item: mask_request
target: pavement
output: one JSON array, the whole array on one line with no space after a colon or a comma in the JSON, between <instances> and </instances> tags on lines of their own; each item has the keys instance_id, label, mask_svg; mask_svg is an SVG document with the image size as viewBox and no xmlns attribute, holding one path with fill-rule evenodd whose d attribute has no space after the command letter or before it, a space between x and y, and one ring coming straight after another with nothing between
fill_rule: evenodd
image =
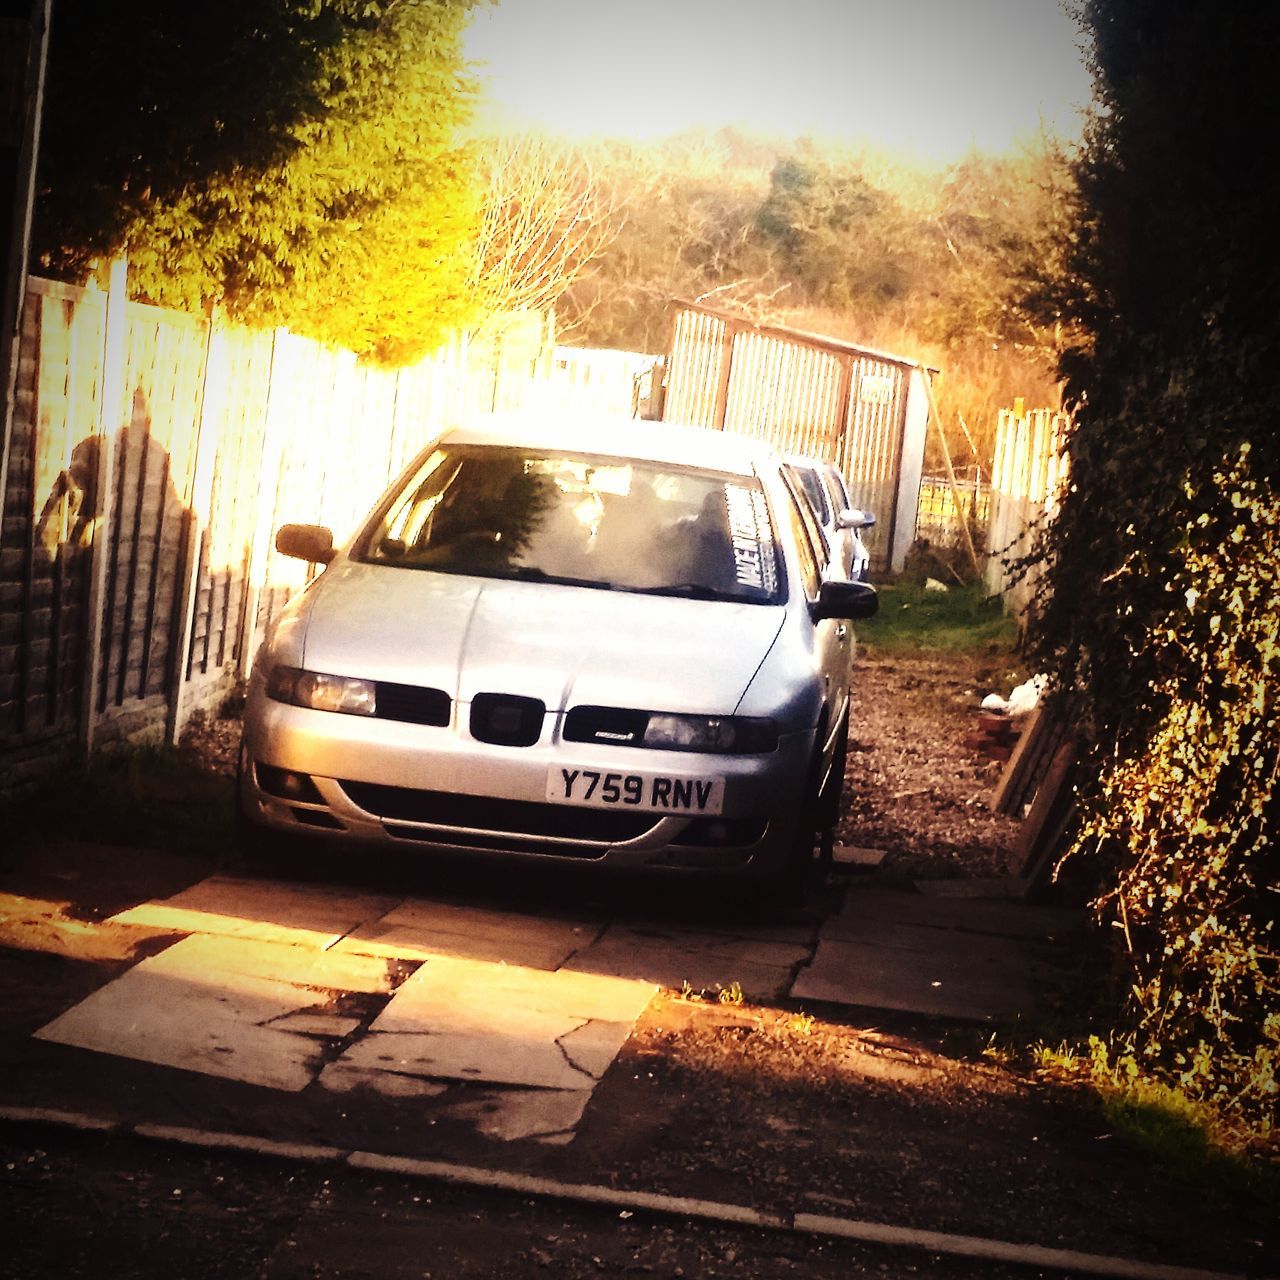
<instances>
[{"instance_id":1,"label":"pavement","mask_svg":"<svg viewBox=\"0 0 1280 1280\"><path fill-rule=\"evenodd\" d=\"M865 1031L867 1050L830 1066L865 1080L840 1131L817 1144L789 1118L786 1080L777 1081L777 1114L747 1110L724 1129L733 1151L765 1152L760 1170L723 1164L698 1125L699 1105L736 1106L732 1051L705 1097L688 1098L654 1078L653 1032L705 1008L729 1031L752 1016L732 1003L811 1012L854 1027L882 1027L900 1013L910 1026L1010 1026L1055 997L1079 915L1024 902L1017 882L880 883L872 850L841 851L831 885L805 907L761 919L678 899L601 901L577 893L465 892L435 882L286 880L231 873L184 875L169 858L91 847L75 862L44 852L0 881L0 1122L42 1125L378 1172L599 1205L625 1220L633 1210L907 1247L939 1255L1153 1280L1183 1280L1212 1273L1087 1252L1095 1240L1137 1240L1138 1252L1170 1253L1135 1230L1120 1199L1100 1234L1093 1211L1076 1213L1069 1234L1053 1212L1091 1178L1146 1178L1148 1167L1118 1169L1099 1140L1006 1089L963 1093L963 1108L985 1107L994 1132L990 1151L975 1149L954 1097L929 1085L880 1091L883 1072L930 1069L897 1062L894 1036ZM816 1187L779 1194L772 1143L812 1153ZM987 1236L964 1234L973 1207L938 1181L960 1172L976 1187ZM1266 1236L1242 1216L1227 1257L1256 1257ZM1022 1206L1013 1243L998 1234L1010 1220L1000 1200L1013 1194ZM829 1215L867 1203L880 1206L873 1221ZM900 1227L882 1219L904 1204L919 1221ZM823 1184L823 1160L836 1160L840 1191ZM688 1001L654 1000L661 990L687 993Z\"/></svg>"},{"instance_id":2,"label":"pavement","mask_svg":"<svg viewBox=\"0 0 1280 1280\"><path fill-rule=\"evenodd\" d=\"M504 909L325 885L218 874L165 897L126 908L103 921L98 933L139 942L122 972L37 1027L35 1040L295 1095L311 1090L336 1099L351 1093L432 1107L435 1119L467 1123L486 1138L560 1145L570 1142L592 1094L658 988L703 992L738 991L752 1003L792 1002L995 1024L1031 1016L1040 994L1046 949L1072 925L1071 914L1014 900L998 885L984 899L871 887L851 878L835 912L764 922L711 922ZM40 915L39 901L0 898L0 920Z\"/></svg>"}]
</instances>

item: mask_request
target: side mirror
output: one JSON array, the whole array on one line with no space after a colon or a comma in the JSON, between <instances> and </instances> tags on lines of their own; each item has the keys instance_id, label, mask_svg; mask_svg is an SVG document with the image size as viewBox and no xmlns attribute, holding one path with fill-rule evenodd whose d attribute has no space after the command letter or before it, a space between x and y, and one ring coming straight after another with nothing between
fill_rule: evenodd
<instances>
[{"instance_id":1,"label":"side mirror","mask_svg":"<svg viewBox=\"0 0 1280 1280\"><path fill-rule=\"evenodd\" d=\"M870 618L878 612L878 594L874 586L867 583L848 581L828 581L821 584L818 597L810 606L811 615L815 622L827 619L846 619L850 620Z\"/></svg>"},{"instance_id":2,"label":"side mirror","mask_svg":"<svg viewBox=\"0 0 1280 1280\"><path fill-rule=\"evenodd\" d=\"M836 520L837 526L842 529L855 529L868 528L875 525L877 519L872 513L857 509L846 508L838 513Z\"/></svg>"},{"instance_id":3,"label":"side mirror","mask_svg":"<svg viewBox=\"0 0 1280 1280\"><path fill-rule=\"evenodd\" d=\"M275 534L275 548L281 554L309 562L327 565L335 556L332 533L327 527L308 524L284 524Z\"/></svg>"}]
</instances>

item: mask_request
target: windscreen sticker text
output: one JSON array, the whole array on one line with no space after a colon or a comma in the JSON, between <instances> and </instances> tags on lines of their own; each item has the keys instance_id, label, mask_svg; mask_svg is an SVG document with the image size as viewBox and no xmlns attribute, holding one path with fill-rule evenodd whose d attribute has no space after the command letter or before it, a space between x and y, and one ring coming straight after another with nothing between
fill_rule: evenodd
<instances>
[{"instance_id":1,"label":"windscreen sticker text","mask_svg":"<svg viewBox=\"0 0 1280 1280\"><path fill-rule=\"evenodd\" d=\"M725 498L737 584L772 594L776 587L776 568L772 545L771 526L763 491L726 484Z\"/></svg>"}]
</instances>

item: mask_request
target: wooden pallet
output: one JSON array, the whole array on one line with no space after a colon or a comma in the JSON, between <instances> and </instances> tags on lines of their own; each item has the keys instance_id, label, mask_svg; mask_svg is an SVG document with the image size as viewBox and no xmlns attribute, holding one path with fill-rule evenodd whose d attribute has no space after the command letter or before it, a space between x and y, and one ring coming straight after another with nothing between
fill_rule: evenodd
<instances>
[{"instance_id":1,"label":"wooden pallet","mask_svg":"<svg viewBox=\"0 0 1280 1280\"><path fill-rule=\"evenodd\" d=\"M1075 818L1074 784L1078 747L1070 729L1040 706L1032 713L997 785L991 804L995 811L1023 819L1015 849L1017 873L1026 883L1028 896L1043 890L1049 883L1066 836Z\"/></svg>"},{"instance_id":2,"label":"wooden pallet","mask_svg":"<svg viewBox=\"0 0 1280 1280\"><path fill-rule=\"evenodd\" d=\"M1031 714L998 781L991 803L993 811L1011 816L1025 817L1058 749L1070 736L1066 726L1048 713L1043 706L1038 706Z\"/></svg>"}]
</instances>

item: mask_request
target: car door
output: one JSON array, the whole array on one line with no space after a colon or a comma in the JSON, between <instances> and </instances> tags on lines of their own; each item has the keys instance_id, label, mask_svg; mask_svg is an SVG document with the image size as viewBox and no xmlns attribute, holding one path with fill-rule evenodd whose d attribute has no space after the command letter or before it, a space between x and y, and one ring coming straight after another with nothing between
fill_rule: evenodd
<instances>
[{"instance_id":1,"label":"car door","mask_svg":"<svg viewBox=\"0 0 1280 1280\"><path fill-rule=\"evenodd\" d=\"M853 640L851 623L844 619L824 619L815 623L815 658L823 683L825 704L828 712L826 740L823 744L824 758L828 760L836 738L845 722L852 669ZM786 486L788 498L782 517L790 526L793 540L799 554L800 570L805 595L810 602L816 601L830 553L807 501L797 492L793 482L789 480Z\"/></svg>"}]
</instances>

